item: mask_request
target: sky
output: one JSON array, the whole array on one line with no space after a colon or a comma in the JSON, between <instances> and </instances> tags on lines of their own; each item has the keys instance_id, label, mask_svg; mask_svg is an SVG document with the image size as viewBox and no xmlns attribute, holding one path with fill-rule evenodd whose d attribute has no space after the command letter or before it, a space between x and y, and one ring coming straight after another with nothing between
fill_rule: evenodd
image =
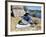
<instances>
[{"instance_id":1,"label":"sky","mask_svg":"<svg viewBox=\"0 0 46 37\"><path fill-rule=\"evenodd\" d=\"M41 10L41 6L26 6L27 9L36 10Z\"/></svg>"}]
</instances>

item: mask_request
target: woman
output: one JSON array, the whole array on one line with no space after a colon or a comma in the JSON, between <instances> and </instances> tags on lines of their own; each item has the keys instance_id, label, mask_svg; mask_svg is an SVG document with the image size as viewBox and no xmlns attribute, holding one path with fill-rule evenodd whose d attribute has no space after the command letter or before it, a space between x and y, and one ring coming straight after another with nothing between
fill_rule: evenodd
<instances>
[{"instance_id":1,"label":"woman","mask_svg":"<svg viewBox=\"0 0 46 37\"><path fill-rule=\"evenodd\" d=\"M33 25L32 21L32 17L28 14L30 13L25 13L27 14L23 14L25 15L20 18L22 18L18 23L16 26L18 28L22 28L29 27L32 23Z\"/></svg>"}]
</instances>

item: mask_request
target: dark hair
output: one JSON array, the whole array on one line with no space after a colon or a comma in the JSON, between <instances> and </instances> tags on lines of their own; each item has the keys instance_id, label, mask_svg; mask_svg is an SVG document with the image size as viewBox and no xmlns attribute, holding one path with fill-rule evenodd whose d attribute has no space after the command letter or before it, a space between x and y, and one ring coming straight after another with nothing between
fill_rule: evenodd
<instances>
[{"instance_id":1,"label":"dark hair","mask_svg":"<svg viewBox=\"0 0 46 37\"><path fill-rule=\"evenodd\" d=\"M19 20L18 24L20 24L22 21L23 20Z\"/></svg>"},{"instance_id":2,"label":"dark hair","mask_svg":"<svg viewBox=\"0 0 46 37\"><path fill-rule=\"evenodd\" d=\"M26 13L26 14L23 15L25 16L30 15L28 14L30 13Z\"/></svg>"}]
</instances>

